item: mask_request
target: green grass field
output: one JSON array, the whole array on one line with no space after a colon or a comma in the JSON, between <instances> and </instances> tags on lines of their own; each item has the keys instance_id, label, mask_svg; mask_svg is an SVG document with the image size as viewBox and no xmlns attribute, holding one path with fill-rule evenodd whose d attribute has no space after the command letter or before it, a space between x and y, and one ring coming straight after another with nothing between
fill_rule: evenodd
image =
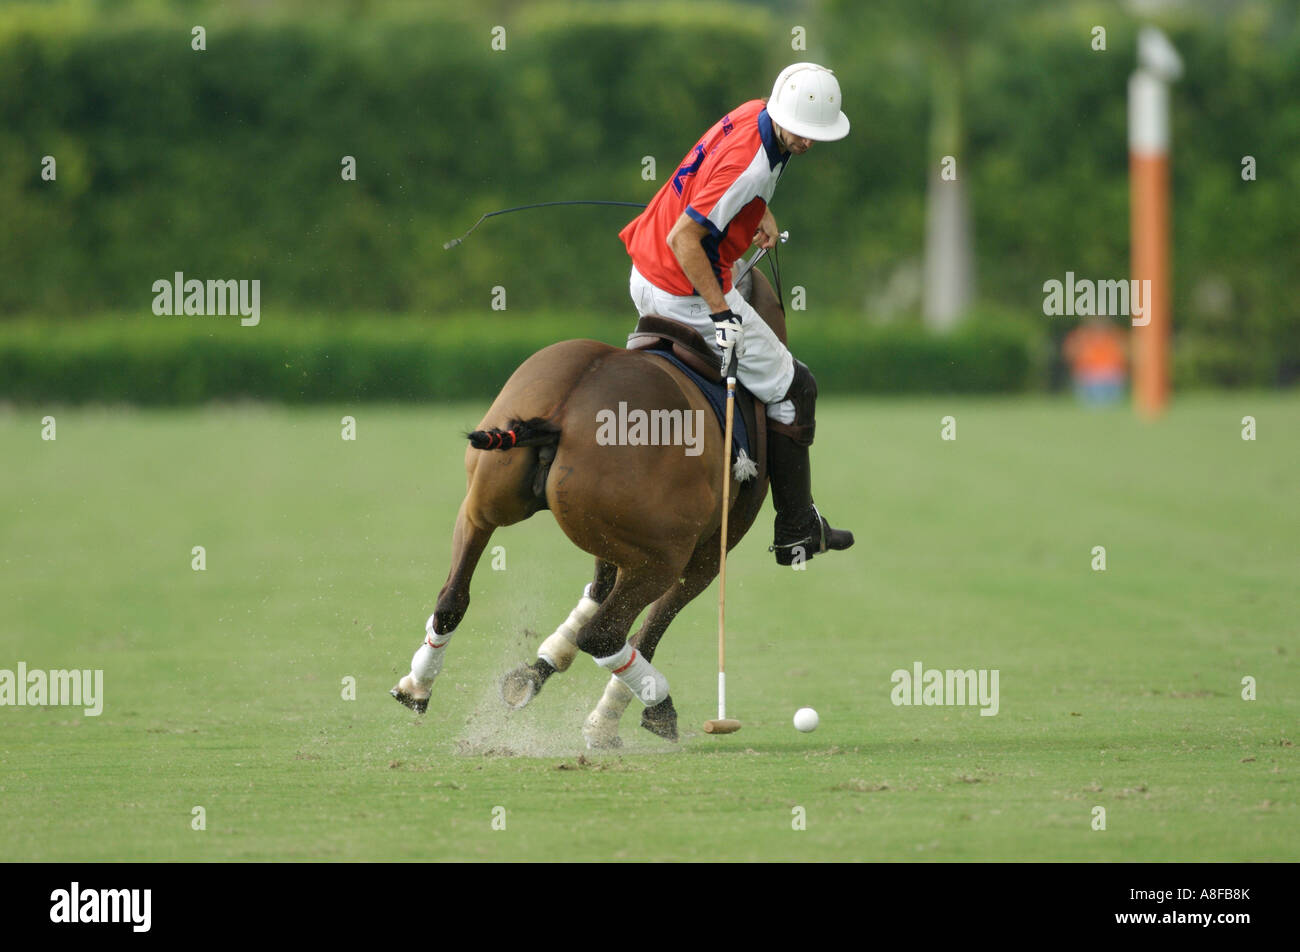
<instances>
[{"instance_id":1,"label":"green grass field","mask_svg":"<svg viewBox=\"0 0 1300 952\"><path fill-rule=\"evenodd\" d=\"M585 754L579 726L603 688L604 672L582 656L525 710L507 717L496 696L498 676L527 657L575 604L592 566L545 514L495 535L499 570L485 557L427 716L414 717L386 694L408 664L448 567L450 532L463 486L461 435L484 407L295 409L255 406L181 412L40 408L0 410L0 668L102 668L106 701L98 718L71 707L0 707L0 860L964 860L1207 861L1300 859L1297 783L1300 400L1294 393L1187 397L1158 425L1049 400L822 401L814 457L816 498L833 522L856 530L858 545L792 572L771 562L769 508L728 564L729 713L745 722L740 734L710 738L699 726L715 713L716 585L680 616L655 659L671 681L685 736L675 748L638 728L636 702L624 721L621 753ZM999 670L1000 712L988 718L970 706L894 706L890 674L919 660L927 667ZM804 704L821 712L818 731L799 735L789 719ZM941 416L957 417L957 441L940 440ZM357 417L357 441L339 438L344 413ZM40 419L54 414L58 440L42 441ZM1257 418L1258 440L1240 438L1244 415ZM193 546L206 547L206 571L191 570ZM1106 571L1090 568L1097 545L1106 547ZM1243 677L1257 681L1257 700L1243 700ZM205 808L206 830L191 829L194 807ZM1096 806L1106 809L1106 830L1092 829Z\"/></svg>"}]
</instances>

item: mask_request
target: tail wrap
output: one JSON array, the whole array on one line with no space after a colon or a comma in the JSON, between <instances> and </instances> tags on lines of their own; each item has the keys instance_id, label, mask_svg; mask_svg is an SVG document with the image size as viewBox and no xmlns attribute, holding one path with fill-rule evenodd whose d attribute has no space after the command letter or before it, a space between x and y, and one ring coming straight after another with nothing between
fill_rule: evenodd
<instances>
[{"instance_id":1,"label":"tail wrap","mask_svg":"<svg viewBox=\"0 0 1300 952\"><path fill-rule=\"evenodd\" d=\"M540 418L534 418L526 421L512 420L507 429L492 428L470 432L467 436L471 445L479 450L509 450L516 447L541 446L558 442L560 434L555 426Z\"/></svg>"}]
</instances>

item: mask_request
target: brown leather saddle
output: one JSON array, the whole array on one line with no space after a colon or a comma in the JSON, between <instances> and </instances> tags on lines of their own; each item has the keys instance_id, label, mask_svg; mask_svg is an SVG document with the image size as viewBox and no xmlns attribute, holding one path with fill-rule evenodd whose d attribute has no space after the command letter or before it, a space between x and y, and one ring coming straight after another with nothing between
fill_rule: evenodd
<instances>
[{"instance_id":1,"label":"brown leather saddle","mask_svg":"<svg viewBox=\"0 0 1300 952\"><path fill-rule=\"evenodd\" d=\"M640 318L633 332L628 338L627 348L633 350L668 351L706 379L725 384L721 371L719 358L700 333L688 325L681 322L655 315L645 315ZM766 406L737 382L736 412L743 414L761 479L766 477Z\"/></svg>"}]
</instances>

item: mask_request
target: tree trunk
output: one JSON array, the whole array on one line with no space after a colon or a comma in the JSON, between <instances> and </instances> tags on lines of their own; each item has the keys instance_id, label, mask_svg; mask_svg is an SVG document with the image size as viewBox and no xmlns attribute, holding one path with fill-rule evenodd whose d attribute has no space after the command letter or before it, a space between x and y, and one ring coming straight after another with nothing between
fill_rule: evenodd
<instances>
[{"instance_id":1,"label":"tree trunk","mask_svg":"<svg viewBox=\"0 0 1300 952\"><path fill-rule=\"evenodd\" d=\"M973 240L966 183L968 173L961 150L963 142L961 111L961 39L949 36L933 60L932 122L927 197L924 277L922 316L927 327L941 332L950 330L960 322L972 302L974 282ZM946 176L944 158L953 158Z\"/></svg>"}]
</instances>

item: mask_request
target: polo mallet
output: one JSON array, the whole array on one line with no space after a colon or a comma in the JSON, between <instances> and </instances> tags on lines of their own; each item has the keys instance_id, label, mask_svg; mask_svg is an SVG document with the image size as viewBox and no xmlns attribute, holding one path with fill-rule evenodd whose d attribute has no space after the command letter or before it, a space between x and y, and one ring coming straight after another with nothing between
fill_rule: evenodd
<instances>
[{"instance_id":1,"label":"polo mallet","mask_svg":"<svg viewBox=\"0 0 1300 952\"><path fill-rule=\"evenodd\" d=\"M725 701L725 604L727 547L733 423L736 383L736 345L732 346L727 369L727 393L724 447L724 474L721 531L718 652L718 719L704 722L704 732L712 734L734 733L741 728L740 720L726 718Z\"/></svg>"},{"instance_id":2,"label":"polo mallet","mask_svg":"<svg viewBox=\"0 0 1300 952\"><path fill-rule=\"evenodd\" d=\"M734 733L741 728L740 720L726 718L725 701L725 610L726 566L731 474L731 457L736 381L737 343L731 350L727 370L727 398L724 443L724 471L719 580L718 691L718 719L704 722L704 732L712 734ZM768 252L764 247L750 261L747 266L737 277L736 283ZM789 234L787 230L778 236L781 243L788 240Z\"/></svg>"}]
</instances>

